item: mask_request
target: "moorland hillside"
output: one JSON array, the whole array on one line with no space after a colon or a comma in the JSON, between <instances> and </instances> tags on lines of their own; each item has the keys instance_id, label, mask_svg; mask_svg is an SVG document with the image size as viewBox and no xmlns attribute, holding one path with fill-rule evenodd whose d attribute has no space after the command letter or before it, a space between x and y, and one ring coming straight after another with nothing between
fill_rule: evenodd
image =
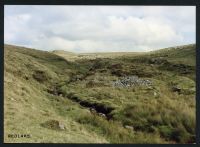
<instances>
[{"instance_id":1,"label":"moorland hillside","mask_svg":"<svg viewBox=\"0 0 200 147\"><path fill-rule=\"evenodd\" d=\"M195 44L177 47L173 47L145 53L108 53L78 54L62 51L56 51L50 52L10 45L5 45L4 52L4 142L10 142L75 143L195 143L195 125L196 120L195 113L195 95L196 91L195 87L196 73L195 65L196 61L195 48ZM30 134L31 138L9 138L8 135L13 133L20 134Z\"/></svg>"}]
</instances>

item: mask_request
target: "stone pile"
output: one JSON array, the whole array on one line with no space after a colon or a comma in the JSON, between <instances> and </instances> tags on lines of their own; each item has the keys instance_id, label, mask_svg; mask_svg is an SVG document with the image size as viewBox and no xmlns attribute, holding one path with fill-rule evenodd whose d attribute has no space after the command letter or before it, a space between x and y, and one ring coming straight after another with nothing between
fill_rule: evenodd
<instances>
[{"instance_id":1,"label":"stone pile","mask_svg":"<svg viewBox=\"0 0 200 147\"><path fill-rule=\"evenodd\" d=\"M129 77L124 77L121 79L114 82L113 85L115 87L123 87L127 88L125 87L141 86L151 86L152 84L152 82L151 81L146 79L142 79L137 76L127 76Z\"/></svg>"}]
</instances>

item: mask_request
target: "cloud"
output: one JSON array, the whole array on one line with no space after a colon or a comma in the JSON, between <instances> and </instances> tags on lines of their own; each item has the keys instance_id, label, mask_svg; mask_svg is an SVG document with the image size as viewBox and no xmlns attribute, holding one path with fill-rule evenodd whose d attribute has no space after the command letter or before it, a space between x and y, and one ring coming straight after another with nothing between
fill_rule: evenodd
<instances>
[{"instance_id":1,"label":"cloud","mask_svg":"<svg viewBox=\"0 0 200 147\"><path fill-rule=\"evenodd\" d=\"M5 43L32 47L44 50L48 50L61 49L74 52L83 52L128 51L147 51L172 46L191 43L195 43L196 39L195 38L195 7L189 6L5 6L5 15L4 19L5 27L5 31L4 35Z\"/></svg>"}]
</instances>

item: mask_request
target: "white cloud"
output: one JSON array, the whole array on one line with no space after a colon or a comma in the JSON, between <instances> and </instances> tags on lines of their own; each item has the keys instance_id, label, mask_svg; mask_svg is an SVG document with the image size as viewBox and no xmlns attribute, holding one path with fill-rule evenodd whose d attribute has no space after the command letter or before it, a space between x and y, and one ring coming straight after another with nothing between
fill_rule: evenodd
<instances>
[{"instance_id":1,"label":"white cloud","mask_svg":"<svg viewBox=\"0 0 200 147\"><path fill-rule=\"evenodd\" d=\"M75 52L126 51L146 51L171 46L173 46L190 43L195 43L195 7L183 6L107 6L5 6L5 35L4 33L5 43L27 46L45 50L61 49Z\"/></svg>"}]
</instances>

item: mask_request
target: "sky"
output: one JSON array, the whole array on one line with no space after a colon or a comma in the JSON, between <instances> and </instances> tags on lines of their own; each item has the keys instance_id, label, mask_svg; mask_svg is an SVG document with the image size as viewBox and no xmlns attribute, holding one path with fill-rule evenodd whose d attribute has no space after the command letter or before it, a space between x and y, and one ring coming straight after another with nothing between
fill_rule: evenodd
<instances>
[{"instance_id":1,"label":"sky","mask_svg":"<svg viewBox=\"0 0 200 147\"><path fill-rule=\"evenodd\" d=\"M8 5L5 6L4 19L4 43L34 48L47 51L56 50L62 50L79 53L84 52L137 52L150 51L163 48L187 44L196 43L196 6L44 6Z\"/></svg>"}]
</instances>

